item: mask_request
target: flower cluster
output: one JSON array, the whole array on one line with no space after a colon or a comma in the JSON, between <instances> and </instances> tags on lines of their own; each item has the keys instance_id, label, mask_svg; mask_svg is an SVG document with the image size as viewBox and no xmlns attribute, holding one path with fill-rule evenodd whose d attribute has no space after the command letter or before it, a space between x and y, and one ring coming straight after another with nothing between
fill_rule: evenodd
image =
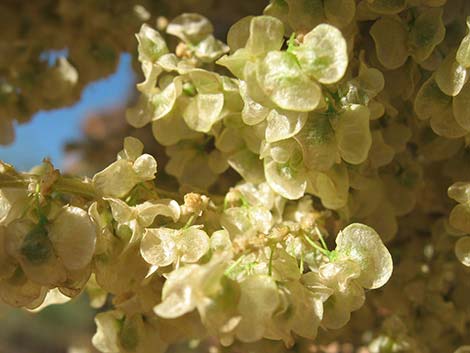
<instances>
[{"instance_id":1,"label":"flower cluster","mask_svg":"<svg viewBox=\"0 0 470 353\"><path fill-rule=\"evenodd\" d=\"M13 306L35 309L76 296L88 282L93 305L102 306L110 295L115 309L97 315L98 331L93 340L96 347L104 352L148 352L151 346L161 352L179 340L160 333L170 329L176 319L193 326L202 325L207 333L218 338L223 345L231 345L235 340L250 343L263 339L282 340L288 348L295 344L295 337L315 338L319 327L338 329L349 321L351 313L364 305L365 289L379 288L387 282L392 272L392 257L373 228L357 223L351 224L337 234L335 250L328 251L326 221L330 215L320 213L313 208L311 197L307 196L296 202L285 200L266 183L255 184L244 182L231 189L220 205L198 193L187 193L181 202L159 196L162 192L152 184L158 167L153 156L142 154L144 148L137 139L127 137L116 161L89 181L74 180L60 175L48 163L29 174L18 174L7 164L2 165L2 183L7 186L1 189L0 257L2 266L0 292L2 300Z\"/></svg>"},{"instance_id":2,"label":"flower cluster","mask_svg":"<svg viewBox=\"0 0 470 353\"><path fill-rule=\"evenodd\" d=\"M145 80L137 85L140 95L135 105L127 110L127 122L137 129L148 125L169 158L162 169L136 138L127 137L116 161L89 179L76 179L58 174L49 163L23 175L4 163L0 172L0 298L11 305L35 309L88 292L93 307L107 307L96 316L97 331L92 341L98 350L110 353L186 351L235 352L312 352L314 343L351 342L357 347L367 345L370 352L466 352L469 343L470 192L469 115L468 90L470 6L464 0L272 0L261 16L243 17L229 29L226 43L216 38L213 24L204 16L187 12L155 28L145 23L137 34L138 56ZM179 181L180 189L173 192L161 186L168 175ZM223 177L231 185L224 190L217 184Z\"/></svg>"}]
</instances>

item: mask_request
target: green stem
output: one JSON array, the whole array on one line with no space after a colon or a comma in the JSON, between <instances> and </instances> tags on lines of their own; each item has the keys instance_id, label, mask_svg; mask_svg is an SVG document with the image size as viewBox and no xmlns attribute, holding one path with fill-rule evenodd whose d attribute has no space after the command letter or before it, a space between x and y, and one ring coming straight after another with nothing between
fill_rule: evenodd
<instances>
[{"instance_id":1,"label":"green stem","mask_svg":"<svg viewBox=\"0 0 470 353\"><path fill-rule=\"evenodd\" d=\"M292 51L296 46L295 40L296 38L296 34L297 33L293 32L287 42L287 52L291 53Z\"/></svg>"},{"instance_id":2,"label":"green stem","mask_svg":"<svg viewBox=\"0 0 470 353\"><path fill-rule=\"evenodd\" d=\"M225 270L224 274L227 276L240 264L243 259L244 259L245 255L241 255L236 261Z\"/></svg>"},{"instance_id":3,"label":"green stem","mask_svg":"<svg viewBox=\"0 0 470 353\"><path fill-rule=\"evenodd\" d=\"M313 247L323 254L327 256L328 257L330 256L330 252L327 250L321 247L317 244L311 239L306 235L304 235L305 240Z\"/></svg>"},{"instance_id":4,"label":"green stem","mask_svg":"<svg viewBox=\"0 0 470 353\"><path fill-rule=\"evenodd\" d=\"M195 214L191 215L190 217L184 226L183 229L184 230L188 229L193 223L194 221L197 217Z\"/></svg>"},{"instance_id":5,"label":"green stem","mask_svg":"<svg viewBox=\"0 0 470 353\"><path fill-rule=\"evenodd\" d=\"M270 249L270 252L271 250L269 260L268 275L271 276L272 276L272 265L273 259L274 249L272 246Z\"/></svg>"},{"instance_id":6,"label":"green stem","mask_svg":"<svg viewBox=\"0 0 470 353\"><path fill-rule=\"evenodd\" d=\"M95 200L100 198L100 197L94 188L93 184L85 179L67 176L59 176L52 186L53 191L61 193L80 196L88 199ZM4 188L27 189L30 183L39 183L40 179L38 175L24 173L15 175L5 174L0 173L0 188ZM162 197L178 200L180 200L184 197L178 193L156 187L153 189ZM215 195L211 195L210 198L217 202L218 201L223 202L222 197Z\"/></svg>"},{"instance_id":7,"label":"green stem","mask_svg":"<svg viewBox=\"0 0 470 353\"><path fill-rule=\"evenodd\" d=\"M249 208L250 206L250 204L246 198L241 192L240 194L240 199L242 202L242 206L246 208Z\"/></svg>"},{"instance_id":8,"label":"green stem","mask_svg":"<svg viewBox=\"0 0 470 353\"><path fill-rule=\"evenodd\" d=\"M98 197L96 192L92 184L81 179L72 177L60 176L53 186L53 190L62 193L77 195L87 198L92 199L97 199Z\"/></svg>"},{"instance_id":9,"label":"green stem","mask_svg":"<svg viewBox=\"0 0 470 353\"><path fill-rule=\"evenodd\" d=\"M315 229L318 235L320 241L322 245L325 250L329 250L324 239L323 235L321 231L317 225L315 225Z\"/></svg>"}]
</instances>

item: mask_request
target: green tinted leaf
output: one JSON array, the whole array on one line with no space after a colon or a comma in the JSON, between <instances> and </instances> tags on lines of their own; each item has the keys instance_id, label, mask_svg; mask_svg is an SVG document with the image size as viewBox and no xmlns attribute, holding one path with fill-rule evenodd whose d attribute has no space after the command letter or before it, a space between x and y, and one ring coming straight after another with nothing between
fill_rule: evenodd
<instances>
[{"instance_id":1,"label":"green tinted leaf","mask_svg":"<svg viewBox=\"0 0 470 353\"><path fill-rule=\"evenodd\" d=\"M386 17L382 17L373 24L370 30L370 33L375 42L377 55L378 59L382 65L388 69L395 69L401 66L406 62L408 55L407 43L408 33L404 25L400 22L394 19Z\"/></svg>"},{"instance_id":2,"label":"green tinted leaf","mask_svg":"<svg viewBox=\"0 0 470 353\"><path fill-rule=\"evenodd\" d=\"M409 35L409 45L412 51L413 58L418 61L422 61L429 57L437 44L443 41L445 34L445 27L442 20L442 15L443 11L442 8L427 8L418 16L414 22Z\"/></svg>"},{"instance_id":3,"label":"green tinted leaf","mask_svg":"<svg viewBox=\"0 0 470 353\"><path fill-rule=\"evenodd\" d=\"M470 85L466 84L462 89L457 96L453 98L452 103L452 109L455 119L460 126L465 130L470 131Z\"/></svg>"},{"instance_id":4,"label":"green tinted leaf","mask_svg":"<svg viewBox=\"0 0 470 353\"><path fill-rule=\"evenodd\" d=\"M326 24L321 24L305 35L303 42L300 46L296 47L293 52L297 58L302 68L310 77L314 78L320 82L326 84L334 83L340 80L343 76L346 70L348 63L347 44L341 32L333 26Z\"/></svg>"},{"instance_id":5,"label":"green tinted leaf","mask_svg":"<svg viewBox=\"0 0 470 353\"><path fill-rule=\"evenodd\" d=\"M258 81L265 94L276 104L283 109L297 111L311 111L317 107L321 98L321 92L319 86L305 76L293 55L286 52L273 51L268 53L264 59L259 61L256 72Z\"/></svg>"},{"instance_id":6,"label":"green tinted leaf","mask_svg":"<svg viewBox=\"0 0 470 353\"><path fill-rule=\"evenodd\" d=\"M391 275L393 270L393 264L391 255L374 229L362 224L355 223L348 226L337 235L336 242L337 245L336 250L344 256L358 263L361 269L361 272L358 281L363 287L371 289L382 287L387 282Z\"/></svg>"},{"instance_id":7,"label":"green tinted leaf","mask_svg":"<svg viewBox=\"0 0 470 353\"><path fill-rule=\"evenodd\" d=\"M206 37L213 33L213 27L209 20L203 16L198 14L192 13L186 13L177 17L170 22L166 29L167 33L175 36L186 42L197 44Z\"/></svg>"},{"instance_id":8,"label":"green tinted leaf","mask_svg":"<svg viewBox=\"0 0 470 353\"><path fill-rule=\"evenodd\" d=\"M250 53L252 55L260 55L275 50L280 50L284 40L284 26L282 22L275 17L267 16L256 16L258 17L253 17L250 23L250 27L249 36L246 43L246 48Z\"/></svg>"},{"instance_id":9,"label":"green tinted leaf","mask_svg":"<svg viewBox=\"0 0 470 353\"><path fill-rule=\"evenodd\" d=\"M353 164L360 164L366 159L372 143L372 140L369 125L369 111L367 107L362 105L351 105L334 120L333 129L334 127L338 147L341 157L347 162Z\"/></svg>"},{"instance_id":10,"label":"green tinted leaf","mask_svg":"<svg viewBox=\"0 0 470 353\"><path fill-rule=\"evenodd\" d=\"M459 46L456 55L456 61L466 69L470 67L470 33L468 33L462 40ZM467 18L467 27L470 28L470 18Z\"/></svg>"},{"instance_id":11,"label":"green tinted leaf","mask_svg":"<svg viewBox=\"0 0 470 353\"><path fill-rule=\"evenodd\" d=\"M154 63L163 55L168 53L169 51L165 42L160 33L152 28L146 24L143 24L140 29L139 33L136 35L138 42L139 61L149 61Z\"/></svg>"}]
</instances>

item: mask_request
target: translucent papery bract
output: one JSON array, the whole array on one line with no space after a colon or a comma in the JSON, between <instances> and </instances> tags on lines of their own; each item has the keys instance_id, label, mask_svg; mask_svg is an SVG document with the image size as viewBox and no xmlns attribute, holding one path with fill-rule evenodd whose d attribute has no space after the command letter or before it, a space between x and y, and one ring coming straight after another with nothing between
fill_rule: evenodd
<instances>
[{"instance_id":1,"label":"translucent papery bract","mask_svg":"<svg viewBox=\"0 0 470 353\"><path fill-rule=\"evenodd\" d=\"M285 1L270 1L270 2L264 9L263 14L277 18L282 21L285 27L287 36L291 32L290 27L288 23L288 19L289 7L287 2Z\"/></svg>"},{"instance_id":2,"label":"translucent papery bract","mask_svg":"<svg viewBox=\"0 0 470 353\"><path fill-rule=\"evenodd\" d=\"M230 52L233 53L239 49L244 48L250 35L251 26L252 20L256 17L252 16L247 16L242 18L232 25L229 30L227 34L227 43L230 49Z\"/></svg>"},{"instance_id":3,"label":"translucent papery bract","mask_svg":"<svg viewBox=\"0 0 470 353\"><path fill-rule=\"evenodd\" d=\"M295 32L300 33L306 33L324 20L323 1L321 0L304 1L290 0L286 0L289 9L288 16L288 20L289 24Z\"/></svg>"},{"instance_id":4,"label":"translucent papery bract","mask_svg":"<svg viewBox=\"0 0 470 353\"><path fill-rule=\"evenodd\" d=\"M387 175L382 177L385 185L385 189L387 193L387 197L394 210L394 213L398 216L402 216L409 213L415 208L416 204L416 196L414 188L415 185L407 185L407 183L402 181L399 177L392 177Z\"/></svg>"},{"instance_id":5,"label":"translucent papery bract","mask_svg":"<svg viewBox=\"0 0 470 353\"><path fill-rule=\"evenodd\" d=\"M383 243L379 235L371 228L365 225L359 224L351 224L341 231L336 238L336 251L342 256L358 263L361 269L360 275L356 280L364 287L370 289L378 288L384 285L388 280L392 274L393 266L391 255Z\"/></svg>"},{"instance_id":6,"label":"translucent papery bract","mask_svg":"<svg viewBox=\"0 0 470 353\"><path fill-rule=\"evenodd\" d=\"M209 238L207 234L202 230L195 227L191 227L181 232L179 241L177 244L179 253L181 254L181 261L189 263L197 262L202 256L206 254L209 249Z\"/></svg>"},{"instance_id":7,"label":"translucent papery bract","mask_svg":"<svg viewBox=\"0 0 470 353\"><path fill-rule=\"evenodd\" d=\"M158 31L155 30L146 24L143 24L139 32L136 36L139 44L138 48L139 56L139 60L142 62L149 61L154 63L163 55L168 53L169 51L164 40Z\"/></svg>"},{"instance_id":8,"label":"translucent papery bract","mask_svg":"<svg viewBox=\"0 0 470 353\"><path fill-rule=\"evenodd\" d=\"M48 291L44 299L41 298L39 305L36 304L28 306L28 311L34 312L38 312L42 310L51 305L55 305L67 303L70 299L70 298L61 293L57 288L51 289L53 290Z\"/></svg>"},{"instance_id":9,"label":"translucent papery bract","mask_svg":"<svg viewBox=\"0 0 470 353\"><path fill-rule=\"evenodd\" d=\"M229 233L225 230L220 230L213 233L210 238L210 250L225 257L230 258L233 256L233 249Z\"/></svg>"},{"instance_id":10,"label":"translucent papery bract","mask_svg":"<svg viewBox=\"0 0 470 353\"><path fill-rule=\"evenodd\" d=\"M403 23L395 19L386 17L382 17L373 24L370 30L370 33L375 42L377 55L378 59L382 65L388 69L395 69L401 66L406 62L408 55L407 43L408 33Z\"/></svg>"},{"instance_id":11,"label":"translucent papery bract","mask_svg":"<svg viewBox=\"0 0 470 353\"><path fill-rule=\"evenodd\" d=\"M325 172L309 172L308 176L309 186L308 191L320 198L324 206L331 209L339 209L345 206L348 200L349 180L347 169L344 164L337 164L329 170Z\"/></svg>"},{"instance_id":12,"label":"translucent papery bract","mask_svg":"<svg viewBox=\"0 0 470 353\"><path fill-rule=\"evenodd\" d=\"M279 303L279 298L275 281L271 277L263 275L253 275L248 277L240 283L240 300L238 304L238 311L242 317L240 322L235 331L237 338L244 342L253 342L262 338L265 332L266 327Z\"/></svg>"},{"instance_id":13,"label":"translucent papery bract","mask_svg":"<svg viewBox=\"0 0 470 353\"><path fill-rule=\"evenodd\" d=\"M141 252L142 256L148 263L159 266L167 266L176 261L177 253L175 240L178 230L163 228L157 229L147 229L143 237L141 244Z\"/></svg>"},{"instance_id":14,"label":"translucent papery bract","mask_svg":"<svg viewBox=\"0 0 470 353\"><path fill-rule=\"evenodd\" d=\"M96 189L100 191L103 195L117 198L125 196L134 186L140 182L153 179L156 172L157 165L155 159L149 155L141 155L137 160L119 159L115 162L93 177L93 183Z\"/></svg>"},{"instance_id":15,"label":"translucent papery bract","mask_svg":"<svg viewBox=\"0 0 470 353\"><path fill-rule=\"evenodd\" d=\"M161 119L167 116L171 111L174 107L177 99L182 93L182 83L180 79L175 79L170 83L162 90L158 92L153 92L149 98L150 102L153 106L151 120L154 121Z\"/></svg>"},{"instance_id":16,"label":"translucent papery bract","mask_svg":"<svg viewBox=\"0 0 470 353\"><path fill-rule=\"evenodd\" d=\"M468 32L467 34L462 40L459 46L456 54L456 58L457 62L465 68L469 68L470 66L470 35ZM467 16L466 25L467 23L467 28L470 28L470 22L468 17Z\"/></svg>"},{"instance_id":17,"label":"translucent papery bract","mask_svg":"<svg viewBox=\"0 0 470 353\"><path fill-rule=\"evenodd\" d=\"M153 156L147 154L143 154L136 159L133 164L133 169L139 179L140 182L147 181L154 179L157 171L157 163Z\"/></svg>"},{"instance_id":18,"label":"translucent papery bract","mask_svg":"<svg viewBox=\"0 0 470 353\"><path fill-rule=\"evenodd\" d=\"M130 352L143 353L147 352L151 350L157 353L164 353L169 345L161 339L160 334L157 330L159 328L154 317L150 317L139 313L135 314L127 314L123 311L117 310L112 310L100 313L95 318L95 322L97 326L97 331L93 337L92 342L95 347L100 351L106 353L126 353Z\"/></svg>"},{"instance_id":19,"label":"translucent papery bract","mask_svg":"<svg viewBox=\"0 0 470 353\"><path fill-rule=\"evenodd\" d=\"M240 81L239 85L240 91L241 96L244 102L244 106L242 112L242 119L245 124L250 125L255 125L265 120L269 113L270 113L270 109L255 101L249 96L247 85L245 81Z\"/></svg>"},{"instance_id":20,"label":"translucent papery bract","mask_svg":"<svg viewBox=\"0 0 470 353\"><path fill-rule=\"evenodd\" d=\"M183 118L181 113L177 108L167 116L152 123L152 131L153 135L158 142L164 146L169 146L174 145L181 141L185 139L194 139L200 137L201 134L190 129Z\"/></svg>"},{"instance_id":21,"label":"translucent papery bract","mask_svg":"<svg viewBox=\"0 0 470 353\"><path fill-rule=\"evenodd\" d=\"M85 267L81 269L75 270L66 270L67 277L65 282L61 283L58 288L61 293L70 298L73 298L81 294L87 283L91 275L92 271L92 264L90 264Z\"/></svg>"},{"instance_id":22,"label":"translucent papery bract","mask_svg":"<svg viewBox=\"0 0 470 353\"><path fill-rule=\"evenodd\" d=\"M25 307L43 297L44 287L30 280L21 269L20 267L17 267L14 273L8 278L0 280L0 299L5 303L14 307Z\"/></svg>"},{"instance_id":23,"label":"translucent papery bract","mask_svg":"<svg viewBox=\"0 0 470 353\"><path fill-rule=\"evenodd\" d=\"M223 153L232 153L238 151L243 150L245 143L242 137L237 134L238 128L242 128L239 126L235 127L227 127L220 132L216 138L215 145L217 149Z\"/></svg>"},{"instance_id":24,"label":"translucent papery bract","mask_svg":"<svg viewBox=\"0 0 470 353\"><path fill-rule=\"evenodd\" d=\"M147 227L151 225L156 217L160 215L166 217L171 218L173 222L177 222L181 214L181 209L179 205L176 201L169 199L160 199L153 201L147 201L143 203L136 206L136 212L138 215L138 219L142 226Z\"/></svg>"},{"instance_id":25,"label":"translucent papery bract","mask_svg":"<svg viewBox=\"0 0 470 353\"><path fill-rule=\"evenodd\" d=\"M234 207L225 210L220 220L221 225L228 231L231 239L233 240L238 237L242 237L248 239L259 232L266 234L270 231L273 221L272 214L266 208L260 207L251 207L247 208L243 207Z\"/></svg>"},{"instance_id":26,"label":"translucent papery bract","mask_svg":"<svg viewBox=\"0 0 470 353\"><path fill-rule=\"evenodd\" d=\"M470 236L466 236L461 238L456 242L455 247L455 252L458 259L462 264L468 267L470 267Z\"/></svg>"},{"instance_id":27,"label":"translucent papery bract","mask_svg":"<svg viewBox=\"0 0 470 353\"><path fill-rule=\"evenodd\" d=\"M218 288L217 284L219 283L222 274L219 268L220 263L216 263L212 262L205 265L206 267L195 265L187 265L171 272L168 276L163 288L162 297L162 302L154 307L154 312L160 317L169 319L179 317L194 310L198 305L203 303L206 296L212 294L209 286L214 285Z\"/></svg>"},{"instance_id":28,"label":"translucent papery bract","mask_svg":"<svg viewBox=\"0 0 470 353\"><path fill-rule=\"evenodd\" d=\"M167 33L175 36L186 42L196 44L198 43L209 35L213 33L213 27L209 20L203 16L198 14L192 13L186 13L177 17L170 22L167 27L166 30Z\"/></svg>"},{"instance_id":29,"label":"translucent papery bract","mask_svg":"<svg viewBox=\"0 0 470 353\"><path fill-rule=\"evenodd\" d=\"M6 226L12 221L19 218L22 213L23 213L25 208L27 207L28 195L26 191L22 189L16 189L2 188L0 191L0 225Z\"/></svg>"},{"instance_id":30,"label":"translucent papery bract","mask_svg":"<svg viewBox=\"0 0 470 353\"><path fill-rule=\"evenodd\" d=\"M278 163L288 163L288 162L295 150L298 146L297 142L293 139L283 140L278 142L267 144L264 147L261 157L264 158L267 156L269 156Z\"/></svg>"},{"instance_id":31,"label":"translucent papery bract","mask_svg":"<svg viewBox=\"0 0 470 353\"><path fill-rule=\"evenodd\" d=\"M470 233L470 207L467 203L465 204L460 204L454 207L451 212L449 217L449 221L452 226L466 233Z\"/></svg>"},{"instance_id":32,"label":"translucent papery bract","mask_svg":"<svg viewBox=\"0 0 470 353\"><path fill-rule=\"evenodd\" d=\"M212 94L199 94L190 101L183 113L183 118L190 129L200 132L209 132L213 124L222 118L220 114L224 104L224 97L222 93L216 93Z\"/></svg>"},{"instance_id":33,"label":"translucent papery bract","mask_svg":"<svg viewBox=\"0 0 470 353\"><path fill-rule=\"evenodd\" d=\"M467 70L462 66L455 60L455 53L451 52L444 60L439 67L435 74L435 80L437 84L443 93L449 96L457 96L460 92L468 80Z\"/></svg>"},{"instance_id":34,"label":"translucent papery bract","mask_svg":"<svg viewBox=\"0 0 470 353\"><path fill-rule=\"evenodd\" d=\"M340 28L347 26L353 19L355 15L356 8L356 4L354 0L326 0L323 5L325 15L328 21L334 25Z\"/></svg>"},{"instance_id":35,"label":"translucent papery bract","mask_svg":"<svg viewBox=\"0 0 470 353\"><path fill-rule=\"evenodd\" d=\"M293 326L297 324L295 321L300 320L311 325L305 325L310 329L302 331L309 337L315 337L322 313L323 307L321 302L315 308L314 295L297 281L287 283L279 287L279 295L281 299L281 305L273 316L269 324L265 337L274 340L283 340L286 346L292 346L295 341L292 335ZM299 310L303 310L300 316ZM316 309L320 312L315 312Z\"/></svg>"},{"instance_id":36,"label":"translucent papery bract","mask_svg":"<svg viewBox=\"0 0 470 353\"><path fill-rule=\"evenodd\" d=\"M165 228L147 229L141 244L141 252L144 259L151 264L162 267L167 266L175 262L179 259L183 262L190 263L197 262L209 249L209 238L205 232L195 227L191 227L184 230L177 230Z\"/></svg>"},{"instance_id":37,"label":"translucent papery bract","mask_svg":"<svg viewBox=\"0 0 470 353\"><path fill-rule=\"evenodd\" d=\"M390 121L384 129L382 129L382 133L384 138L384 141L393 148L396 153L398 153L406 151L408 143L412 136L412 130L408 126L403 123L395 121Z\"/></svg>"},{"instance_id":38,"label":"translucent papery bract","mask_svg":"<svg viewBox=\"0 0 470 353\"><path fill-rule=\"evenodd\" d=\"M288 254L285 250L281 248L271 247L272 248L266 247L264 253L264 254L270 256L266 258L267 262L271 261L272 267L272 275L271 275L273 279L280 282L295 281L299 280L301 276L297 262L295 258Z\"/></svg>"},{"instance_id":39,"label":"translucent papery bract","mask_svg":"<svg viewBox=\"0 0 470 353\"><path fill-rule=\"evenodd\" d=\"M264 181L265 180L262 161L259 160L259 156L247 149L243 149L229 156L228 161L229 165L242 176L244 180L256 184Z\"/></svg>"},{"instance_id":40,"label":"translucent papery bract","mask_svg":"<svg viewBox=\"0 0 470 353\"><path fill-rule=\"evenodd\" d=\"M363 189L352 189L348 201L349 201L348 206L350 208L350 212L357 218L362 219L368 216L372 213L378 208L379 208L384 196L383 193L382 184L377 180L370 180ZM358 186L353 184L354 188Z\"/></svg>"},{"instance_id":41,"label":"translucent papery bract","mask_svg":"<svg viewBox=\"0 0 470 353\"><path fill-rule=\"evenodd\" d=\"M307 183L305 171L302 166L291 165L289 162L281 164L276 162L269 157L264 159L264 171L266 179L272 189L285 198L293 200L297 199L303 196L306 189Z\"/></svg>"},{"instance_id":42,"label":"translucent papery bract","mask_svg":"<svg viewBox=\"0 0 470 353\"><path fill-rule=\"evenodd\" d=\"M98 250L94 258L94 271L97 283L105 290L113 294L121 294L127 292L139 284L145 277L148 272L149 266L147 262L140 256L140 244L131 244L124 249L125 245L123 241L112 234L103 231L101 237L107 237L107 239L98 239L106 244L107 248Z\"/></svg>"},{"instance_id":43,"label":"translucent papery bract","mask_svg":"<svg viewBox=\"0 0 470 353\"><path fill-rule=\"evenodd\" d=\"M18 220L10 224L6 230L5 246L8 254L17 260L20 264L23 271L30 280L45 286L57 286L66 280L66 273L62 263L57 256L54 251L53 245L48 235L48 229L42 225L38 225L26 220Z\"/></svg>"},{"instance_id":44,"label":"translucent papery bract","mask_svg":"<svg viewBox=\"0 0 470 353\"><path fill-rule=\"evenodd\" d=\"M333 128L335 132L338 149L342 158L347 162L353 164L357 164L361 163L366 159L372 143L372 140L369 125L369 118L370 114L367 107L360 105L353 105L347 107L345 111L335 117L332 123Z\"/></svg>"},{"instance_id":45,"label":"translucent papery bract","mask_svg":"<svg viewBox=\"0 0 470 353\"><path fill-rule=\"evenodd\" d=\"M360 88L364 90L367 94L368 100L372 99L384 89L385 85L384 75L378 69L369 67L361 60L359 69L359 73L356 79L358 81Z\"/></svg>"},{"instance_id":46,"label":"translucent papery bract","mask_svg":"<svg viewBox=\"0 0 470 353\"><path fill-rule=\"evenodd\" d=\"M368 0L364 1L371 10L380 14L385 14L387 15L396 14L400 12L406 8L406 4L407 0Z\"/></svg>"},{"instance_id":47,"label":"translucent papery bract","mask_svg":"<svg viewBox=\"0 0 470 353\"><path fill-rule=\"evenodd\" d=\"M215 93L222 90L222 77L212 72L200 69L195 69L188 72L187 76L191 81L198 93L204 94L208 94Z\"/></svg>"},{"instance_id":48,"label":"translucent papery bract","mask_svg":"<svg viewBox=\"0 0 470 353\"><path fill-rule=\"evenodd\" d=\"M266 140L269 143L287 139L294 136L301 130L305 123L307 119L307 114L305 113L290 112L286 111L271 110L267 117Z\"/></svg>"},{"instance_id":49,"label":"translucent papery bract","mask_svg":"<svg viewBox=\"0 0 470 353\"><path fill-rule=\"evenodd\" d=\"M54 220L50 227L48 235L56 253L64 265L69 270L75 270L82 269L90 263L94 254L97 232L96 227L86 212L78 207L69 206L64 208L62 212Z\"/></svg>"},{"instance_id":50,"label":"translucent papery bract","mask_svg":"<svg viewBox=\"0 0 470 353\"><path fill-rule=\"evenodd\" d=\"M329 170L334 163L338 160L339 156L337 151L335 134L330 122L330 118L327 114L317 113L311 113L308 118L303 128L295 137L295 138L302 147L304 159L304 163L307 168L322 171Z\"/></svg>"},{"instance_id":51,"label":"translucent papery bract","mask_svg":"<svg viewBox=\"0 0 470 353\"><path fill-rule=\"evenodd\" d=\"M320 296L319 294L307 289L300 282L288 282L286 285L291 295L295 312L292 316L291 326L293 332L303 337L311 339L315 339L319 325L323 316L323 303L325 299Z\"/></svg>"},{"instance_id":52,"label":"translucent papery bract","mask_svg":"<svg viewBox=\"0 0 470 353\"><path fill-rule=\"evenodd\" d=\"M452 103L452 109L455 119L460 126L465 130L470 131L470 110L469 106L470 100L470 85L465 84L459 94L453 98Z\"/></svg>"},{"instance_id":53,"label":"translucent papery bract","mask_svg":"<svg viewBox=\"0 0 470 353\"><path fill-rule=\"evenodd\" d=\"M144 146L141 141L133 137L128 137L124 139L123 149L120 153L119 151L117 158L118 160L123 159L134 161L143 153L144 147Z\"/></svg>"},{"instance_id":54,"label":"translucent papery bract","mask_svg":"<svg viewBox=\"0 0 470 353\"><path fill-rule=\"evenodd\" d=\"M385 143L383 136L380 130L376 130L371 133L372 140L372 144L369 153L368 158L370 162L374 168L378 168L389 164L393 159L395 155L395 151L392 147Z\"/></svg>"},{"instance_id":55,"label":"translucent papery bract","mask_svg":"<svg viewBox=\"0 0 470 353\"><path fill-rule=\"evenodd\" d=\"M281 47L284 41L284 26L281 21L274 17L268 16L258 16L252 18L250 23L249 32L245 47L250 53L252 55L256 56L264 54L271 51L280 50Z\"/></svg>"},{"instance_id":56,"label":"translucent papery bract","mask_svg":"<svg viewBox=\"0 0 470 353\"><path fill-rule=\"evenodd\" d=\"M228 56L226 55L217 60L217 64L225 67L236 77L242 79L244 78L244 70L248 60L251 60L252 58L249 52L246 48L241 48L236 51L231 55Z\"/></svg>"},{"instance_id":57,"label":"translucent papery bract","mask_svg":"<svg viewBox=\"0 0 470 353\"><path fill-rule=\"evenodd\" d=\"M182 185L186 184L203 189L206 189L216 181L218 174L210 168L209 161L209 157L201 148L203 145L196 142L184 141L179 144L167 148L166 152L169 156L170 160L165 167L165 171L169 174L175 176Z\"/></svg>"},{"instance_id":58,"label":"translucent papery bract","mask_svg":"<svg viewBox=\"0 0 470 353\"><path fill-rule=\"evenodd\" d=\"M120 347L118 338L119 336L119 322L123 319L124 314L118 311L110 311L97 314L95 318L95 322L97 327L97 331L93 337L92 342L95 347L102 352L108 353L115 352L121 352L121 347Z\"/></svg>"},{"instance_id":59,"label":"translucent papery bract","mask_svg":"<svg viewBox=\"0 0 470 353\"><path fill-rule=\"evenodd\" d=\"M443 113L449 106L452 101L452 98L442 92L433 77L431 77L422 85L417 94L415 100L414 104L414 108L418 118L423 119L427 119L433 116L436 116Z\"/></svg>"},{"instance_id":60,"label":"translucent papery bract","mask_svg":"<svg viewBox=\"0 0 470 353\"><path fill-rule=\"evenodd\" d=\"M459 203L468 203L470 200L470 183L466 182L458 182L456 183L455 183L449 187L447 192L449 197L453 199Z\"/></svg>"},{"instance_id":61,"label":"translucent papery bract","mask_svg":"<svg viewBox=\"0 0 470 353\"><path fill-rule=\"evenodd\" d=\"M294 48L293 52L297 58L303 70L311 77L324 84L330 84L339 81L343 76L346 70L348 63L348 58L346 42L341 32L333 26L326 24L320 24L304 36L303 43L299 46Z\"/></svg>"},{"instance_id":62,"label":"translucent papery bract","mask_svg":"<svg viewBox=\"0 0 470 353\"><path fill-rule=\"evenodd\" d=\"M209 35L204 39L197 44L194 49L194 55L204 63L212 63L229 51L229 47L222 42L216 39L213 35Z\"/></svg>"},{"instance_id":63,"label":"translucent papery bract","mask_svg":"<svg viewBox=\"0 0 470 353\"><path fill-rule=\"evenodd\" d=\"M442 20L443 8L428 8L423 10L415 20L411 28L409 35L408 44L411 48L412 54L416 61L420 62L428 58L436 46L444 40L446 30Z\"/></svg>"},{"instance_id":64,"label":"translucent papery bract","mask_svg":"<svg viewBox=\"0 0 470 353\"><path fill-rule=\"evenodd\" d=\"M126 121L132 126L138 128L143 127L149 123L150 123L153 115L154 109L147 96L142 94L138 99L136 105L126 110Z\"/></svg>"},{"instance_id":65,"label":"translucent papery bract","mask_svg":"<svg viewBox=\"0 0 470 353\"><path fill-rule=\"evenodd\" d=\"M337 329L344 326L350 319L351 312L357 310L363 305L365 299L364 290L354 280L358 274L358 268L346 262L344 263L329 263L321 266L318 272L311 272L303 276L303 281L306 287L314 290L318 288L327 287L323 290L325 301L323 304L324 313L323 311L322 325L331 329Z\"/></svg>"},{"instance_id":66,"label":"translucent papery bract","mask_svg":"<svg viewBox=\"0 0 470 353\"><path fill-rule=\"evenodd\" d=\"M256 76L260 86L265 94L277 105L281 108L287 110L306 112L315 109L318 105L322 95L319 86L308 78L302 71L294 55L286 52L272 51L266 55L264 59L258 61L256 72Z\"/></svg>"},{"instance_id":67,"label":"translucent papery bract","mask_svg":"<svg viewBox=\"0 0 470 353\"><path fill-rule=\"evenodd\" d=\"M437 115L433 116L430 123L431 127L435 133L441 136L448 138L459 138L464 136L468 133L456 120L451 107L449 107L444 111Z\"/></svg>"}]
</instances>

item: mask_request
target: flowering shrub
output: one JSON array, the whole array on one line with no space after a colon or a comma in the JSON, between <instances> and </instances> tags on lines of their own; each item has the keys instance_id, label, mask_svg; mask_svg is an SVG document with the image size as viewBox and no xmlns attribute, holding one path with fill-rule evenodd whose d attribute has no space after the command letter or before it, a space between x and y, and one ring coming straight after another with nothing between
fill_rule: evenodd
<instances>
[{"instance_id":1,"label":"flowering shrub","mask_svg":"<svg viewBox=\"0 0 470 353\"><path fill-rule=\"evenodd\" d=\"M106 307L96 317L97 330L92 343L102 352L287 352L311 352L315 343L348 342L373 352L468 352L470 341L470 180L468 145L470 128L468 71L470 67L469 4L462 0L273 0L262 15L243 17L229 29L226 44L215 37L213 26L206 17L192 13L181 14L158 31L145 23L137 34L139 59L145 81L136 85L141 97L127 112L128 123L138 129L150 124L155 138L169 157L163 172L177 179L181 187L172 191L159 184L157 162L138 139L127 137L116 161L90 179L62 175L48 162L25 174L4 163L0 167L0 299L10 305L36 311L52 303L63 302L87 290L92 307ZM228 168L238 173L225 195L213 191ZM178 39L177 46L168 45L168 35Z\"/></svg>"}]
</instances>

